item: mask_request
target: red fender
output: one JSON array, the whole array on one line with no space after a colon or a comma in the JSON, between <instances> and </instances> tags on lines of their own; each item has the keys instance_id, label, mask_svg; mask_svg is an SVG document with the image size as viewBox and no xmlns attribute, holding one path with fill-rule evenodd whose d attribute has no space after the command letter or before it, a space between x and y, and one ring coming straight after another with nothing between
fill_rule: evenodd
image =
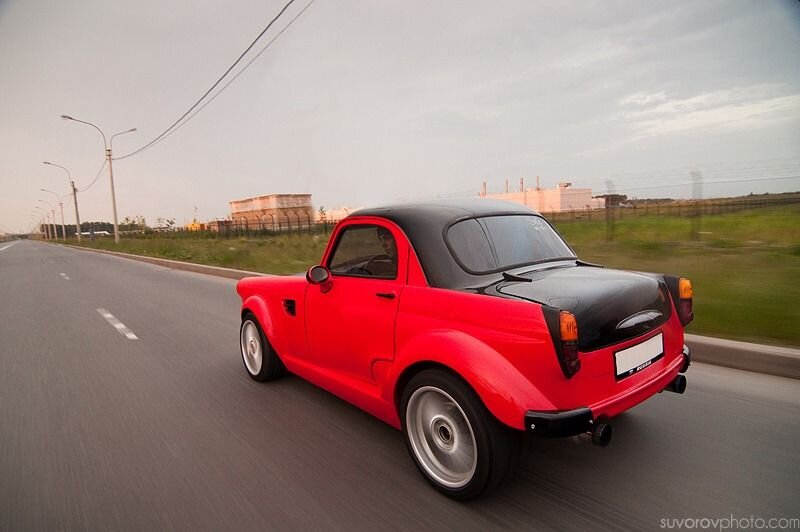
<instances>
[{"instance_id":1,"label":"red fender","mask_svg":"<svg viewBox=\"0 0 800 532\"><path fill-rule=\"evenodd\" d=\"M283 352L284 345L276 345L276 341L281 342L286 340L275 334L274 324L272 320L266 303L262 297L253 295L247 298L243 303L241 308L241 312L250 311L255 315L267 338L277 352Z\"/></svg>"},{"instance_id":2,"label":"red fender","mask_svg":"<svg viewBox=\"0 0 800 532\"><path fill-rule=\"evenodd\" d=\"M489 411L501 422L516 429L524 430L524 415L527 410L556 410L555 406L521 373L502 355L480 340L461 332L449 330L439 330L415 337L405 344L397 354L394 363L378 363L374 369L377 377L382 371L388 371L385 377L384 400L392 404L403 390L396 390L401 377L408 368L419 363L431 362L447 367L463 378L478 395Z\"/></svg>"}]
</instances>

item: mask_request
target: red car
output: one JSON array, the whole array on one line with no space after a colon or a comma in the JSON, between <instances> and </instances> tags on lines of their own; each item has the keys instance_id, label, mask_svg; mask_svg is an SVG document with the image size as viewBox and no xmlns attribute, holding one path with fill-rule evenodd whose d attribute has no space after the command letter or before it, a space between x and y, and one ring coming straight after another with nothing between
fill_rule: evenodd
<instances>
[{"instance_id":1,"label":"red car","mask_svg":"<svg viewBox=\"0 0 800 532\"><path fill-rule=\"evenodd\" d=\"M421 472L438 490L456 499L470 499L498 485L509 472L523 431L543 436L566 436L588 433L596 444L607 445L611 436L610 419L661 391L684 392L691 353L684 343L684 327L693 319L691 285L687 279L664 275L614 270L582 262L543 216L519 205L488 200L395 206L360 210L341 221L334 230L321 262L302 277L253 277L240 280L236 289L242 300L240 346L246 371L256 381L267 381L289 371L325 389L403 431L410 454Z\"/></svg>"}]
</instances>

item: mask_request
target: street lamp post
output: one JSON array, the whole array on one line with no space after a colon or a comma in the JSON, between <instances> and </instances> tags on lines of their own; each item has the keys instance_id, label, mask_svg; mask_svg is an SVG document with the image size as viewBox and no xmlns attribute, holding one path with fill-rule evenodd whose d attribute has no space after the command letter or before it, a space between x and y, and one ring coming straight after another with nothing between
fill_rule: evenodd
<instances>
[{"instance_id":1,"label":"street lamp post","mask_svg":"<svg viewBox=\"0 0 800 532\"><path fill-rule=\"evenodd\" d=\"M31 214L29 218L29 222L32 223L31 236L32 238L34 233L40 233L41 229L41 224L39 223L37 224L36 214L32 213Z\"/></svg>"},{"instance_id":2,"label":"street lamp post","mask_svg":"<svg viewBox=\"0 0 800 532\"><path fill-rule=\"evenodd\" d=\"M47 201L39 199L38 201L47 204L50 208L50 212L52 215L52 229L51 240L57 239L57 232L55 222L55 207Z\"/></svg>"},{"instance_id":3,"label":"street lamp post","mask_svg":"<svg viewBox=\"0 0 800 532\"><path fill-rule=\"evenodd\" d=\"M63 203L57 193L54 192L47 189L42 188L41 191L47 192L52 194L57 198L58 204L60 208L62 227L62 240L66 242L66 232L65 227L63 207Z\"/></svg>"},{"instance_id":4,"label":"street lamp post","mask_svg":"<svg viewBox=\"0 0 800 532\"><path fill-rule=\"evenodd\" d=\"M34 206L34 212L38 211L41 217L40 220L40 230L42 225L44 225L44 236L46 241L50 239L49 229L49 225L46 220L47 214L40 205Z\"/></svg>"},{"instance_id":5,"label":"street lamp post","mask_svg":"<svg viewBox=\"0 0 800 532\"><path fill-rule=\"evenodd\" d=\"M67 174L68 179L73 198L75 212L76 224L76 231L77 241L80 242L81 240L81 227L78 208L77 197L77 191L74 182L68 169L62 166L46 161L44 161L43 164L57 167L63 169Z\"/></svg>"},{"instance_id":6,"label":"street lamp post","mask_svg":"<svg viewBox=\"0 0 800 532\"><path fill-rule=\"evenodd\" d=\"M107 143L105 135L99 127L92 123L80 120L67 115L61 115L62 119L73 121L85 124L95 128L101 135L103 139L109 170L113 214L114 230L115 243L118 244L120 240L118 228L118 221L116 205L115 192L112 163L112 146L113 138L119 135L136 131L136 128L132 128L128 130L112 135Z\"/></svg>"}]
</instances>

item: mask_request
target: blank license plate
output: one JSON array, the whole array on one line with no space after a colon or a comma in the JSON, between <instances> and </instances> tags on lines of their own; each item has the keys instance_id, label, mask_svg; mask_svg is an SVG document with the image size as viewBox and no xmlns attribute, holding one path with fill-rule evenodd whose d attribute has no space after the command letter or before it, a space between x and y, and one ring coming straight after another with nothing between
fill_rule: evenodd
<instances>
[{"instance_id":1,"label":"blank license plate","mask_svg":"<svg viewBox=\"0 0 800 532\"><path fill-rule=\"evenodd\" d=\"M663 333L659 334L641 343L620 351L615 352L615 362L616 376L617 380L630 376L648 367L664 355L663 340Z\"/></svg>"}]
</instances>

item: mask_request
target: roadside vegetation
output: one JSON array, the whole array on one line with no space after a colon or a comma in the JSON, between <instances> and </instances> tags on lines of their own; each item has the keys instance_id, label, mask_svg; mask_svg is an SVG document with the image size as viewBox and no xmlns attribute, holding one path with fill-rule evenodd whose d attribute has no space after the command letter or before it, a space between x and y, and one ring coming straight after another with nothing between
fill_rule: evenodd
<instances>
[{"instance_id":1,"label":"roadside vegetation","mask_svg":"<svg viewBox=\"0 0 800 532\"><path fill-rule=\"evenodd\" d=\"M617 221L591 220L556 222L556 227L582 259L617 268L678 274L691 278L694 287L696 320L687 329L691 333L781 345L800 346L800 204L760 208L725 214L706 215L698 220L689 216L628 216ZM302 272L319 261L330 233L322 231L313 233L268 235L259 237L223 239L207 233L156 233L124 238L118 247L111 238L84 239L83 246L274 274L292 274Z\"/></svg>"}]
</instances>

